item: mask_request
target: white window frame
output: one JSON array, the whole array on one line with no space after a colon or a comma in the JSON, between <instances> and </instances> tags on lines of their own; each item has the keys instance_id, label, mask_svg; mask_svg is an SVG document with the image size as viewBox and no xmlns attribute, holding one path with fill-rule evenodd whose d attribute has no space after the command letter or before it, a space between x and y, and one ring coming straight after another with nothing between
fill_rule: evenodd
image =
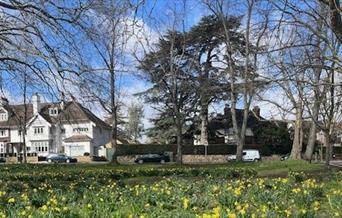
<instances>
[{"instance_id":1,"label":"white window frame","mask_svg":"<svg viewBox=\"0 0 342 218\"><path fill-rule=\"evenodd\" d=\"M6 153L5 149L6 151L5 147L5 144L4 143L0 143L0 154L4 154Z\"/></svg>"},{"instance_id":2,"label":"white window frame","mask_svg":"<svg viewBox=\"0 0 342 218\"><path fill-rule=\"evenodd\" d=\"M0 120L3 121L7 121L8 117L7 118L7 113L0 113Z\"/></svg>"},{"instance_id":3,"label":"white window frame","mask_svg":"<svg viewBox=\"0 0 342 218\"><path fill-rule=\"evenodd\" d=\"M56 107L54 108L49 108L49 115L53 116L57 116L58 114L58 108Z\"/></svg>"},{"instance_id":4,"label":"white window frame","mask_svg":"<svg viewBox=\"0 0 342 218\"><path fill-rule=\"evenodd\" d=\"M3 137L7 135L6 132L6 130L4 129L0 129L0 136Z\"/></svg>"},{"instance_id":5,"label":"white window frame","mask_svg":"<svg viewBox=\"0 0 342 218\"><path fill-rule=\"evenodd\" d=\"M34 135L40 135L44 133L44 127L33 127Z\"/></svg>"},{"instance_id":6,"label":"white window frame","mask_svg":"<svg viewBox=\"0 0 342 218\"><path fill-rule=\"evenodd\" d=\"M78 128L73 128L73 132L78 132L76 133L84 132L88 132L89 131L88 127L76 127Z\"/></svg>"},{"instance_id":7,"label":"white window frame","mask_svg":"<svg viewBox=\"0 0 342 218\"><path fill-rule=\"evenodd\" d=\"M31 146L33 147L35 152L40 153L45 153L49 151L49 141L33 141Z\"/></svg>"}]
</instances>

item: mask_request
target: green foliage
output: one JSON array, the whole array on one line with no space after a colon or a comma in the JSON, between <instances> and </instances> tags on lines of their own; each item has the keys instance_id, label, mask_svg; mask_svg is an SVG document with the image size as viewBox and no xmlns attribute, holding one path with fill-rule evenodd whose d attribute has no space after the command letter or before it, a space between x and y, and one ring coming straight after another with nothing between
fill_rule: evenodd
<instances>
[{"instance_id":1,"label":"green foliage","mask_svg":"<svg viewBox=\"0 0 342 218\"><path fill-rule=\"evenodd\" d=\"M128 108L128 121L125 126L125 130L127 135L135 141L133 142L137 142L138 138L141 137L141 134L143 130L143 125L142 120L144 116L144 113L143 106L139 104L131 103L131 104Z\"/></svg>"},{"instance_id":2,"label":"green foliage","mask_svg":"<svg viewBox=\"0 0 342 218\"><path fill-rule=\"evenodd\" d=\"M193 123L194 125L198 110L203 115L208 114L208 105L214 101L220 101L228 98L228 83L225 76L227 71L221 67L226 52L224 30L221 20L212 15L203 17L199 23L191 28L188 32L169 31L162 37L156 45L157 49L146 55L140 64L140 68L144 73L145 79L153 84L153 87L144 93L146 102L154 104L157 106L160 112L157 118L153 120L154 127L148 130L148 136L152 138L151 142L166 143L170 143L176 134L175 121L179 116L184 130ZM240 18L236 17L228 17L226 23L231 35L232 47L231 52L242 58L245 42L243 34L238 31L240 24ZM236 64L237 70L239 64L237 59Z\"/></svg>"},{"instance_id":3,"label":"green foliage","mask_svg":"<svg viewBox=\"0 0 342 218\"><path fill-rule=\"evenodd\" d=\"M256 124L253 128L253 132L255 136L256 142L257 144L261 145L260 149L263 155L278 154L285 154L290 152L292 147L292 141L290 137L290 134L287 128L287 122L282 122L262 121L260 122L256 122Z\"/></svg>"}]
</instances>

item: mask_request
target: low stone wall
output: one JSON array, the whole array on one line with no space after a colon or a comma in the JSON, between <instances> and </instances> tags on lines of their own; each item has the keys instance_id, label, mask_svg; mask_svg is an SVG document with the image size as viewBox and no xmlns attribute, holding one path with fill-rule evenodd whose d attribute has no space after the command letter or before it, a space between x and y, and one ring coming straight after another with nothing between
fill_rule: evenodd
<instances>
[{"instance_id":1,"label":"low stone wall","mask_svg":"<svg viewBox=\"0 0 342 218\"><path fill-rule=\"evenodd\" d=\"M88 163L92 162L92 158L89 156L77 156L74 158L76 158L78 163Z\"/></svg>"},{"instance_id":2,"label":"low stone wall","mask_svg":"<svg viewBox=\"0 0 342 218\"><path fill-rule=\"evenodd\" d=\"M183 155L182 159L184 164L200 164L204 163L211 164L226 163L227 161L227 155L210 155L204 156L206 155Z\"/></svg>"},{"instance_id":3,"label":"low stone wall","mask_svg":"<svg viewBox=\"0 0 342 218\"><path fill-rule=\"evenodd\" d=\"M135 159L143 155L127 155L125 156L118 156L117 159L120 164L134 164Z\"/></svg>"},{"instance_id":4,"label":"low stone wall","mask_svg":"<svg viewBox=\"0 0 342 218\"><path fill-rule=\"evenodd\" d=\"M280 155L272 155L270 156L264 156L260 157L262 158L262 161L278 161L282 158L281 157Z\"/></svg>"},{"instance_id":5,"label":"low stone wall","mask_svg":"<svg viewBox=\"0 0 342 218\"><path fill-rule=\"evenodd\" d=\"M18 163L18 158L16 157L7 157L6 159L6 163L9 164L14 164Z\"/></svg>"},{"instance_id":6,"label":"low stone wall","mask_svg":"<svg viewBox=\"0 0 342 218\"><path fill-rule=\"evenodd\" d=\"M27 163L38 163L38 156L28 156L26 157Z\"/></svg>"}]
</instances>

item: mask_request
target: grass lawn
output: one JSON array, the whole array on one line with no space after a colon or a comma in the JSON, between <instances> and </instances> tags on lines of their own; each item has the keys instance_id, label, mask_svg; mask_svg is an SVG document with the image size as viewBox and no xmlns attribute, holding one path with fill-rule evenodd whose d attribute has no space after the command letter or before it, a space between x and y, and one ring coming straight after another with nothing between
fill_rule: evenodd
<instances>
[{"instance_id":1,"label":"grass lawn","mask_svg":"<svg viewBox=\"0 0 342 218\"><path fill-rule=\"evenodd\" d=\"M129 217L279 217L342 217L342 172L337 169L328 169L322 164L310 164L303 161L243 163L232 163L217 165L127 165L115 166L107 164L72 164L0 165L0 217Z\"/></svg>"}]
</instances>

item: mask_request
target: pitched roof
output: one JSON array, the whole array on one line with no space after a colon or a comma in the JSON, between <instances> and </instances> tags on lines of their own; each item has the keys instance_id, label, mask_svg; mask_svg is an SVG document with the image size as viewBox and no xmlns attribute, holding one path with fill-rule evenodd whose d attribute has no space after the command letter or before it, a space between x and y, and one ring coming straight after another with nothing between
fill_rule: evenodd
<instances>
[{"instance_id":1,"label":"pitched roof","mask_svg":"<svg viewBox=\"0 0 342 218\"><path fill-rule=\"evenodd\" d=\"M63 111L60 106L60 102L56 103L57 102L49 103L41 103L41 108L39 114L47 121L52 124L56 124L57 122L66 123L78 123L90 121L94 122L98 126L109 129L111 128L110 126L95 115L89 110L84 107L80 104L74 101L70 101L65 103ZM25 105L5 105L4 107L9 113L9 117L7 121L0 121L0 127L17 127L20 125L20 121L23 121L25 110ZM27 110L26 123L34 116L33 112L33 108L32 104L26 104ZM50 115L49 110L51 108L58 108L58 115Z\"/></svg>"},{"instance_id":2,"label":"pitched roof","mask_svg":"<svg viewBox=\"0 0 342 218\"><path fill-rule=\"evenodd\" d=\"M231 111L230 108L225 108L224 113L225 114L218 114L209 121L209 129L213 130L222 129L228 129L233 127ZM252 127L257 123L266 120L262 117L257 115L252 111L249 111L247 121L247 127ZM243 116L244 110L242 109L236 109L236 117L238 125L239 126L241 126L243 121Z\"/></svg>"},{"instance_id":3,"label":"pitched roof","mask_svg":"<svg viewBox=\"0 0 342 218\"><path fill-rule=\"evenodd\" d=\"M91 141L92 139L87 135L74 135L72 136L64 139L64 142L78 142Z\"/></svg>"},{"instance_id":4,"label":"pitched roof","mask_svg":"<svg viewBox=\"0 0 342 218\"><path fill-rule=\"evenodd\" d=\"M8 113L8 117L7 121L0 121L0 127L17 127L21 124L20 123L24 121L25 105L23 104L19 104L21 105L4 105L3 107ZM27 104L26 107L26 112L27 110L26 117L26 121L25 123L30 120L33 116L33 109L32 104Z\"/></svg>"}]
</instances>

